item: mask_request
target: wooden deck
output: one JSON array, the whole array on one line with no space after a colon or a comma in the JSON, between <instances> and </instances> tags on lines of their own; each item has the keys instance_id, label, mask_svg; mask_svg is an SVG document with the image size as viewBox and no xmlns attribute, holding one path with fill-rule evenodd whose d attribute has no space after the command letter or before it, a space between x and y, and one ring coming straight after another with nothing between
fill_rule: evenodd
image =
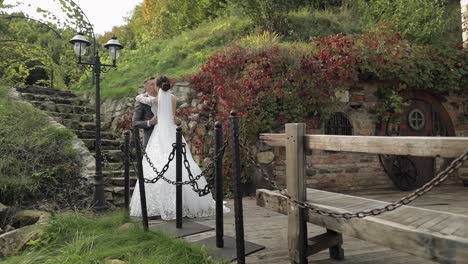
<instances>
[{"instance_id":1,"label":"wooden deck","mask_svg":"<svg viewBox=\"0 0 468 264\"><path fill-rule=\"evenodd\" d=\"M254 197L245 197L244 202L244 218L245 240L259 244L264 245L265 249L251 255L246 258L247 263L267 263L271 264L290 263L287 251L287 216L258 207ZM307 258L310 263L390 263L419 263L432 263L425 259L366 242L352 237L344 236L345 260L340 262L330 259L327 250ZM435 189L412 203L412 206L461 214L468 215L468 188L458 187L436 187ZM390 202L407 195L409 193L396 191L368 191L349 194ZM225 215L225 235L235 236L233 211ZM195 241L215 235L214 230L204 233L184 238L189 241ZM317 235L323 232L323 228L308 224L308 230L309 236ZM196 222L215 227L214 217L206 219L198 219ZM228 207L233 208L232 201L228 201Z\"/></svg>"}]
</instances>

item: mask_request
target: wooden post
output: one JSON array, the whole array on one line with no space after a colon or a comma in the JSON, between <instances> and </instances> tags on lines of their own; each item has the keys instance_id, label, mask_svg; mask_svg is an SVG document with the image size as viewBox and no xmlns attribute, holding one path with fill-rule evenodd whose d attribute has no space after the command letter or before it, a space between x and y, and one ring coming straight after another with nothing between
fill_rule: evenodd
<instances>
[{"instance_id":1,"label":"wooden post","mask_svg":"<svg viewBox=\"0 0 468 264\"><path fill-rule=\"evenodd\" d=\"M306 127L304 123L294 123L290 124L286 124L286 182L288 194L293 198L299 201L306 201L306 190L304 182L305 174L304 138ZM288 243L289 255L292 263L307 263L306 255L307 237L307 228L305 218L304 210L291 203L288 207Z\"/></svg>"}]
</instances>

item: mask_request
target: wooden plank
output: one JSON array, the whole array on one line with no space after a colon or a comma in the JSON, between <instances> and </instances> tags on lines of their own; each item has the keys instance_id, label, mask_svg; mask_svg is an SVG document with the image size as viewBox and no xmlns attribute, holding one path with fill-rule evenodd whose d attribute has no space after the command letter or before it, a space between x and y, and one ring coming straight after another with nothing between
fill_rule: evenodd
<instances>
[{"instance_id":1,"label":"wooden plank","mask_svg":"<svg viewBox=\"0 0 468 264\"><path fill-rule=\"evenodd\" d=\"M346 220L323 216L312 213L309 209L308 214L309 222L338 232L347 235L385 246L411 254L433 260L445 263L468 263L468 238L451 235L445 235L438 233L432 233L374 217L368 217L361 219L354 219ZM270 201L277 200L286 200L286 198L275 191L263 190L257 190L257 198ZM279 203L263 202L266 209L285 214L287 213L287 207L282 207L270 206L275 204L284 206L285 202ZM345 212L341 208L311 203L318 208L335 212ZM437 212L440 214L445 214L455 218L459 221L463 220L467 223L468 217L466 216L442 212ZM408 206L403 207L409 208L417 213L423 211L434 211Z\"/></svg>"},{"instance_id":2,"label":"wooden plank","mask_svg":"<svg viewBox=\"0 0 468 264\"><path fill-rule=\"evenodd\" d=\"M306 135L304 141L307 149L315 149L335 151L357 152L378 154L399 155L424 156L433 157L438 156L446 158L455 158L461 155L468 147L468 137L397 137L375 136L351 136L329 135ZM260 134L260 140L269 145L274 146L285 146L286 142L286 134Z\"/></svg>"},{"instance_id":3,"label":"wooden plank","mask_svg":"<svg viewBox=\"0 0 468 264\"><path fill-rule=\"evenodd\" d=\"M304 142L303 142L306 129L305 124L286 124L286 183L289 195L299 201L306 201L306 188L304 183L305 173L305 167ZM306 263L307 231L304 210L296 206L292 205L288 207L288 249L291 260L300 263Z\"/></svg>"},{"instance_id":4,"label":"wooden plank","mask_svg":"<svg viewBox=\"0 0 468 264\"><path fill-rule=\"evenodd\" d=\"M313 237L308 239L308 244L307 255L309 256L330 248L337 245L341 245L343 242L342 236L340 234L331 232L327 232Z\"/></svg>"}]
</instances>

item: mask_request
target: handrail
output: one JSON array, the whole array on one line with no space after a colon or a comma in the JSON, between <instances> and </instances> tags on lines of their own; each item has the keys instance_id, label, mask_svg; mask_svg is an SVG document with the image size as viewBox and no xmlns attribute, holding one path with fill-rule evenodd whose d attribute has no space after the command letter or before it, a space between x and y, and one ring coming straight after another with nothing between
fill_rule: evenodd
<instances>
[{"instance_id":1,"label":"handrail","mask_svg":"<svg viewBox=\"0 0 468 264\"><path fill-rule=\"evenodd\" d=\"M428 137L400 136L396 137L382 136L352 136L330 135L304 135L304 147L307 149L313 149L333 151L358 152L376 154L421 156L451 158L455 158L462 154L468 146L468 137ZM282 147L286 147L286 134L265 134L260 134L260 140L271 146Z\"/></svg>"}]
</instances>

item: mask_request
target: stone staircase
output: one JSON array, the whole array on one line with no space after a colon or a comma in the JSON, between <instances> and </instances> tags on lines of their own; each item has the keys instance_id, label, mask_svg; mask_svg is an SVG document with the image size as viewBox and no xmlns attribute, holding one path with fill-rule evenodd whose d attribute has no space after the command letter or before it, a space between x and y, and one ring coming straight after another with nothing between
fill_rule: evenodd
<instances>
[{"instance_id":1,"label":"stone staircase","mask_svg":"<svg viewBox=\"0 0 468 264\"><path fill-rule=\"evenodd\" d=\"M89 105L87 100L81 98L69 91L38 87L27 86L29 87L19 87L15 90L20 94L22 98L41 110L58 122L70 129L82 140L90 151L95 157L95 113L94 106ZM101 129L101 138L102 152L107 162L103 163L102 171L105 182L105 190L106 200L117 206L122 206L124 203L124 167L123 160L124 156L121 150L120 146L123 142L119 137L115 135L109 130ZM135 173L131 165L130 170L130 190L132 193L136 180Z\"/></svg>"}]
</instances>

